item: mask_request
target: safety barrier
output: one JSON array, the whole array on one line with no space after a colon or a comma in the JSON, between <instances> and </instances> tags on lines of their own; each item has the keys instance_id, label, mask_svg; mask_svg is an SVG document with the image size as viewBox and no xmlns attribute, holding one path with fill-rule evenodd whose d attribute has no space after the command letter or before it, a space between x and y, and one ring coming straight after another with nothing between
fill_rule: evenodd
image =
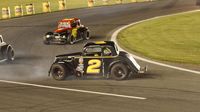
<instances>
[{"instance_id":1,"label":"safety barrier","mask_svg":"<svg viewBox=\"0 0 200 112\"><path fill-rule=\"evenodd\" d=\"M107 5L109 1L110 0L101 0L103 1L103 5Z\"/></svg>"},{"instance_id":2,"label":"safety barrier","mask_svg":"<svg viewBox=\"0 0 200 112\"><path fill-rule=\"evenodd\" d=\"M59 10L65 10L66 8L66 0L60 0L58 1L59 5Z\"/></svg>"},{"instance_id":3,"label":"safety barrier","mask_svg":"<svg viewBox=\"0 0 200 112\"><path fill-rule=\"evenodd\" d=\"M2 15L0 15L3 18L1 19L6 19L11 18L11 13L12 12L14 12L14 14L12 14L13 18L14 16L17 17L26 15L30 15L35 14L35 9L34 5L36 4L37 5L36 9L37 7L37 13L41 13L42 12L46 13L47 12L51 12L51 5L49 1L51 1L52 0L47 0L44 2L40 1L40 2L28 4L25 5L25 4L13 6L15 7L11 9L15 9L13 10L15 11L10 11L10 7L3 7L2 10ZM90 7L94 7L96 5L96 6L103 5L113 4L113 1L114 1L114 5L115 4L118 3L116 4L128 3L126 0L113 0L112 3L111 0L98 0L96 4L95 2L95 0L84 0L87 2L87 6ZM70 1L68 0L55 0L52 5L53 5L52 9L53 11L58 10L65 10L67 7L67 1ZM130 0L129 2L141 2L141 0ZM156 1L154 0L142 0L143 2L148 1ZM23 11L23 7L25 7L25 11ZM200 3L197 2L197 4L200 4ZM38 5L41 4L41 6Z\"/></svg>"},{"instance_id":4,"label":"safety barrier","mask_svg":"<svg viewBox=\"0 0 200 112\"><path fill-rule=\"evenodd\" d=\"M26 7L26 14L29 15L35 14L34 4L28 4L24 7Z\"/></svg>"},{"instance_id":5,"label":"safety barrier","mask_svg":"<svg viewBox=\"0 0 200 112\"><path fill-rule=\"evenodd\" d=\"M50 3L51 2L46 1L48 2L43 2L42 4L43 8L43 12L51 12Z\"/></svg>"},{"instance_id":6,"label":"safety barrier","mask_svg":"<svg viewBox=\"0 0 200 112\"><path fill-rule=\"evenodd\" d=\"M118 4L122 4L123 0L116 0L117 5Z\"/></svg>"},{"instance_id":7,"label":"safety barrier","mask_svg":"<svg viewBox=\"0 0 200 112\"><path fill-rule=\"evenodd\" d=\"M94 6L95 0L88 0L88 7L93 7Z\"/></svg>"},{"instance_id":8,"label":"safety barrier","mask_svg":"<svg viewBox=\"0 0 200 112\"><path fill-rule=\"evenodd\" d=\"M22 5L18 5L14 7L15 15L16 17L21 16L23 16L23 9Z\"/></svg>"},{"instance_id":9,"label":"safety barrier","mask_svg":"<svg viewBox=\"0 0 200 112\"><path fill-rule=\"evenodd\" d=\"M3 8L2 9L2 19L7 19L11 17L10 8L9 7L5 7Z\"/></svg>"}]
</instances>

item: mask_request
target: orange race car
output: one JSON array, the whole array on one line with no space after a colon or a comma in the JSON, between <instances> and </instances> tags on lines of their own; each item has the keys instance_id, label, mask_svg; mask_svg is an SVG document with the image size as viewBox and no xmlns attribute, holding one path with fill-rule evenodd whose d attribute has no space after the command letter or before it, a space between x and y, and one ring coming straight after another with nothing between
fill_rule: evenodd
<instances>
[{"instance_id":1,"label":"orange race car","mask_svg":"<svg viewBox=\"0 0 200 112\"><path fill-rule=\"evenodd\" d=\"M76 18L71 18L69 19L62 19L62 20L58 22L58 28L53 32L47 32L44 37L44 44L65 44L70 43L68 44L73 44L78 41L86 39L85 40L91 39L90 38L90 32L88 28L81 24L80 19Z\"/></svg>"}]
</instances>

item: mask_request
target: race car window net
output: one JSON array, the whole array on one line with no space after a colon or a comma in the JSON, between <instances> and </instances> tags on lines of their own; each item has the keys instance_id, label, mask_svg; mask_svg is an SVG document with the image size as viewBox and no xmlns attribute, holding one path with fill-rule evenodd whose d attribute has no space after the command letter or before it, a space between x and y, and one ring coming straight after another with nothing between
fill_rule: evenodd
<instances>
[{"instance_id":1,"label":"race car window net","mask_svg":"<svg viewBox=\"0 0 200 112\"><path fill-rule=\"evenodd\" d=\"M103 47L103 56L112 56L113 55L111 49L109 47L105 47L104 49Z\"/></svg>"},{"instance_id":2,"label":"race car window net","mask_svg":"<svg viewBox=\"0 0 200 112\"><path fill-rule=\"evenodd\" d=\"M103 54L105 56L116 56L118 54L116 50L115 46L107 45L103 48ZM107 51L104 52L105 49Z\"/></svg>"}]
</instances>

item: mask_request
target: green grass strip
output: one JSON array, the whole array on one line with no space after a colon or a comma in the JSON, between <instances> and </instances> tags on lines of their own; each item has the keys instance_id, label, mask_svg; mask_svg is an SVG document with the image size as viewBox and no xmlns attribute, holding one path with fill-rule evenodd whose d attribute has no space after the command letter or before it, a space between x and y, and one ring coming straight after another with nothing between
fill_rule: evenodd
<instances>
[{"instance_id":1,"label":"green grass strip","mask_svg":"<svg viewBox=\"0 0 200 112\"><path fill-rule=\"evenodd\" d=\"M119 33L117 39L120 45L132 51L154 59L165 61L192 64L200 64L200 12L191 12L193 13L182 14L168 17L164 17L159 19L152 20L135 25L128 28Z\"/></svg>"}]
</instances>

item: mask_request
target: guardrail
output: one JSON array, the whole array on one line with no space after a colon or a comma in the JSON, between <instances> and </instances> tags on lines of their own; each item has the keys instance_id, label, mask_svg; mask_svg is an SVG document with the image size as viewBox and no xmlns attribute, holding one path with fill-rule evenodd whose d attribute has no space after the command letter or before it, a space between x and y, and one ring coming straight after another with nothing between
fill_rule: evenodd
<instances>
[{"instance_id":1,"label":"guardrail","mask_svg":"<svg viewBox=\"0 0 200 112\"><path fill-rule=\"evenodd\" d=\"M35 14L35 11L34 4L26 4L25 8L26 6L26 14L29 15Z\"/></svg>"},{"instance_id":2,"label":"guardrail","mask_svg":"<svg viewBox=\"0 0 200 112\"><path fill-rule=\"evenodd\" d=\"M22 5L16 5L18 6L14 6L15 15L16 17L21 16L23 16L23 12Z\"/></svg>"},{"instance_id":3,"label":"guardrail","mask_svg":"<svg viewBox=\"0 0 200 112\"><path fill-rule=\"evenodd\" d=\"M59 5L59 10L65 10L66 8L66 0L60 0L58 1Z\"/></svg>"},{"instance_id":4,"label":"guardrail","mask_svg":"<svg viewBox=\"0 0 200 112\"><path fill-rule=\"evenodd\" d=\"M108 5L119 4L126 3L139 2L154 1L152 0L45 0L27 0L22 3L23 2L17 1L13 2L12 0L8 0L4 1L4 0L0 0L0 2L2 1L2 3L0 5L1 12L0 13L0 19L8 19L14 17L18 17L22 16L31 15L39 13L47 13L55 11L70 9L74 8L89 7L91 8L95 6ZM5 2L7 3L4 3ZM31 3L32 2L34 3Z\"/></svg>"},{"instance_id":5,"label":"guardrail","mask_svg":"<svg viewBox=\"0 0 200 112\"><path fill-rule=\"evenodd\" d=\"M3 19L7 19L11 17L10 8L11 7L6 7L2 8L2 17Z\"/></svg>"}]
</instances>

